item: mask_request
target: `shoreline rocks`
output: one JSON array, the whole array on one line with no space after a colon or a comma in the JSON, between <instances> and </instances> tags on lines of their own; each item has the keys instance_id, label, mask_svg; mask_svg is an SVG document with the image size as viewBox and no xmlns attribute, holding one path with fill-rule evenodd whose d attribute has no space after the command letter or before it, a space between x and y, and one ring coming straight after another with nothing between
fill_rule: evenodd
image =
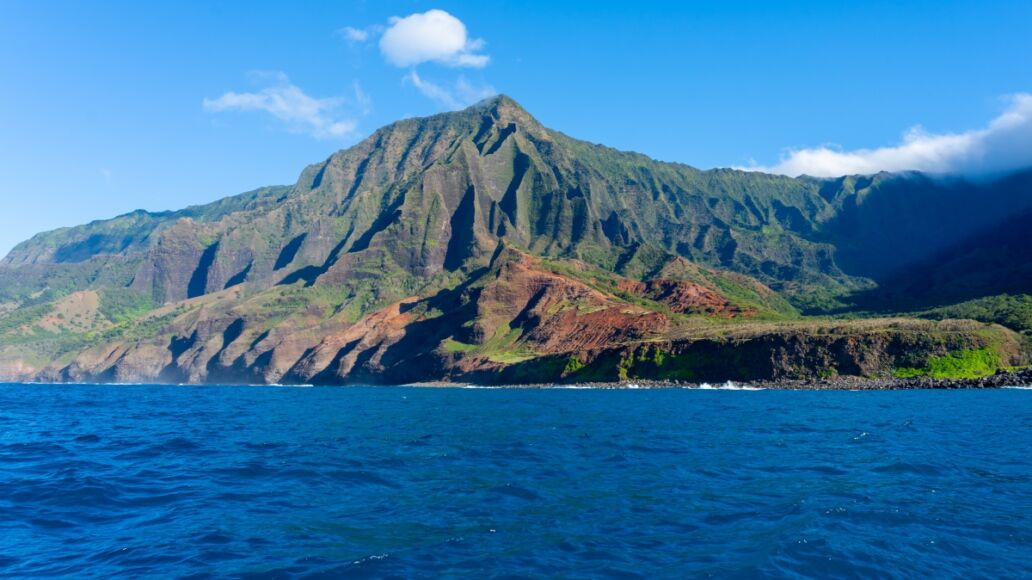
<instances>
[{"instance_id":1,"label":"shoreline rocks","mask_svg":"<svg viewBox=\"0 0 1032 580\"><path fill-rule=\"evenodd\" d=\"M404 386L452 388L456 387L483 388L562 388L601 389L636 389L683 388L741 390L918 390L937 389L941 390L997 388L1019 386L1032 386L1032 367L1013 371L999 372L993 375L970 379L938 379L929 377L901 378L875 378L848 376L820 379L762 380L748 381L729 381L721 383L635 379L617 382L495 384L478 385L440 381L412 383Z\"/></svg>"}]
</instances>

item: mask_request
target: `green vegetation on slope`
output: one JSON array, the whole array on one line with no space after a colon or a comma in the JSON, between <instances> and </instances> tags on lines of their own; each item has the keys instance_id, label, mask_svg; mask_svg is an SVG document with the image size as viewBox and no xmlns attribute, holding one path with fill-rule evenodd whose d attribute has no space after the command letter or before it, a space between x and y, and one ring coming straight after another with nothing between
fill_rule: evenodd
<instances>
[{"instance_id":1,"label":"green vegetation on slope","mask_svg":"<svg viewBox=\"0 0 1032 580\"><path fill-rule=\"evenodd\" d=\"M967 349L940 356L932 356L928 358L927 365L921 368L909 367L898 367L894 373L897 378L910 378L924 376L939 379L971 379L991 375L1003 368L999 354L990 347L975 349Z\"/></svg>"},{"instance_id":2,"label":"green vegetation on slope","mask_svg":"<svg viewBox=\"0 0 1032 580\"><path fill-rule=\"evenodd\" d=\"M919 317L940 320L949 318L970 319L999 324L1028 335L1032 335L1032 295L1026 294L1017 295L999 295L980 298L952 305L935 308L916 313Z\"/></svg>"},{"instance_id":3,"label":"green vegetation on slope","mask_svg":"<svg viewBox=\"0 0 1032 580\"><path fill-rule=\"evenodd\" d=\"M126 288L106 288L100 291L100 300L99 313L107 320L114 324L118 324L139 318L155 308L155 305L149 296Z\"/></svg>"}]
</instances>

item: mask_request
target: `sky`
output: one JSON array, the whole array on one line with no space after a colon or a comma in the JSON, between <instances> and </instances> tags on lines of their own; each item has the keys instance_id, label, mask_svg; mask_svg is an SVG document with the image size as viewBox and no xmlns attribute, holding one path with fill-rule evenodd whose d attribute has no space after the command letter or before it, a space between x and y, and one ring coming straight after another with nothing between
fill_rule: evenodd
<instances>
[{"instance_id":1,"label":"sky","mask_svg":"<svg viewBox=\"0 0 1032 580\"><path fill-rule=\"evenodd\" d=\"M293 183L304 166L320 161L396 119L458 109L497 92L512 96L545 125L575 137L702 168L734 167L790 174L835 175L892 170L975 173L1005 170L1032 162L1032 1L748 1L744 2L509 1L475 2L359 1L307 2L65 1L6 0L0 4L0 255L37 232L109 217L137 209L172 210L267 185Z\"/></svg>"}]
</instances>

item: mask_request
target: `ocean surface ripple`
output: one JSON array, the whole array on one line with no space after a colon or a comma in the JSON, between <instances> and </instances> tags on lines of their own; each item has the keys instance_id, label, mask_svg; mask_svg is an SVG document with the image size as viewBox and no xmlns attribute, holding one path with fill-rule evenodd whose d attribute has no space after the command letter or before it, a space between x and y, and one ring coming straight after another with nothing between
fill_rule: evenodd
<instances>
[{"instance_id":1,"label":"ocean surface ripple","mask_svg":"<svg viewBox=\"0 0 1032 580\"><path fill-rule=\"evenodd\" d=\"M1029 577L1032 573L1032 392L1017 390L914 392L822 392L690 390L566 390L0 385L0 576L265 577L561 576L566 577Z\"/></svg>"}]
</instances>

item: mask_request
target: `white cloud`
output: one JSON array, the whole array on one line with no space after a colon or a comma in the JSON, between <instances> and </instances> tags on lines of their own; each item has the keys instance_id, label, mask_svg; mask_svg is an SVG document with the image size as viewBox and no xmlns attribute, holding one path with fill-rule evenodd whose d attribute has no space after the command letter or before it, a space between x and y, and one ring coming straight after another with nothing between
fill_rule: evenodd
<instances>
[{"instance_id":1,"label":"white cloud","mask_svg":"<svg viewBox=\"0 0 1032 580\"><path fill-rule=\"evenodd\" d=\"M377 36L383 33L386 27L382 25L372 25L361 28L357 28L350 26L343 27L337 30L336 34L352 45L363 45Z\"/></svg>"},{"instance_id":2,"label":"white cloud","mask_svg":"<svg viewBox=\"0 0 1032 580\"><path fill-rule=\"evenodd\" d=\"M359 29L347 26L339 30L339 32L344 38L350 42L359 43L365 42L369 38L370 32L366 29Z\"/></svg>"},{"instance_id":3,"label":"white cloud","mask_svg":"<svg viewBox=\"0 0 1032 580\"><path fill-rule=\"evenodd\" d=\"M390 25L381 37L379 45L384 57L392 64L399 67L408 67L427 62L435 62L455 67L467 67L482 68L488 64L489 56L479 53L484 47L484 40L468 38L466 27L461 20L442 10L435 9L422 13L418 13L403 17L394 17L390 19Z\"/></svg>"},{"instance_id":4,"label":"white cloud","mask_svg":"<svg viewBox=\"0 0 1032 580\"><path fill-rule=\"evenodd\" d=\"M273 81L273 85L256 92L241 93L227 92L215 99L204 98L203 106L206 111L213 112L236 111L259 111L266 112L282 122L293 132L304 133L320 138L337 138L348 137L355 132L357 121L353 115L344 115L343 110L350 100L340 97L318 98L311 97L290 82L286 75L280 72L262 72L253 74L256 79ZM354 100L364 113L370 106L369 99L356 81L354 87L355 96Z\"/></svg>"},{"instance_id":5,"label":"white cloud","mask_svg":"<svg viewBox=\"0 0 1032 580\"><path fill-rule=\"evenodd\" d=\"M796 176L834 177L852 174L871 174L883 171L895 172L912 170L943 174L985 175L1010 170L1032 167L1032 94L1022 93L1010 97L1007 109L984 128L960 133L934 134L917 127L906 132L900 144L888 147L847 151L827 146L789 151L778 164L769 167L751 166L742 169Z\"/></svg>"},{"instance_id":6,"label":"white cloud","mask_svg":"<svg viewBox=\"0 0 1032 580\"><path fill-rule=\"evenodd\" d=\"M475 86L460 75L454 81L447 83L432 82L421 77L416 70L417 66L426 63L436 63L451 67L483 68L489 63L490 57L482 52L485 46L485 40L469 38L465 24L444 10L433 9L426 12L390 18L386 27L377 25L362 28L344 27L337 32L352 45L363 45L379 36L379 48L386 62L398 67L411 69L402 78L402 82L413 86L422 94L448 109L459 109L497 93L491 85Z\"/></svg>"},{"instance_id":7,"label":"white cloud","mask_svg":"<svg viewBox=\"0 0 1032 580\"><path fill-rule=\"evenodd\" d=\"M419 76L415 70L411 70L402 81L410 83L425 96L437 102L446 108L452 110L461 109L498 93L491 85L478 87L469 83L464 77L460 76L452 87L428 81Z\"/></svg>"}]
</instances>

